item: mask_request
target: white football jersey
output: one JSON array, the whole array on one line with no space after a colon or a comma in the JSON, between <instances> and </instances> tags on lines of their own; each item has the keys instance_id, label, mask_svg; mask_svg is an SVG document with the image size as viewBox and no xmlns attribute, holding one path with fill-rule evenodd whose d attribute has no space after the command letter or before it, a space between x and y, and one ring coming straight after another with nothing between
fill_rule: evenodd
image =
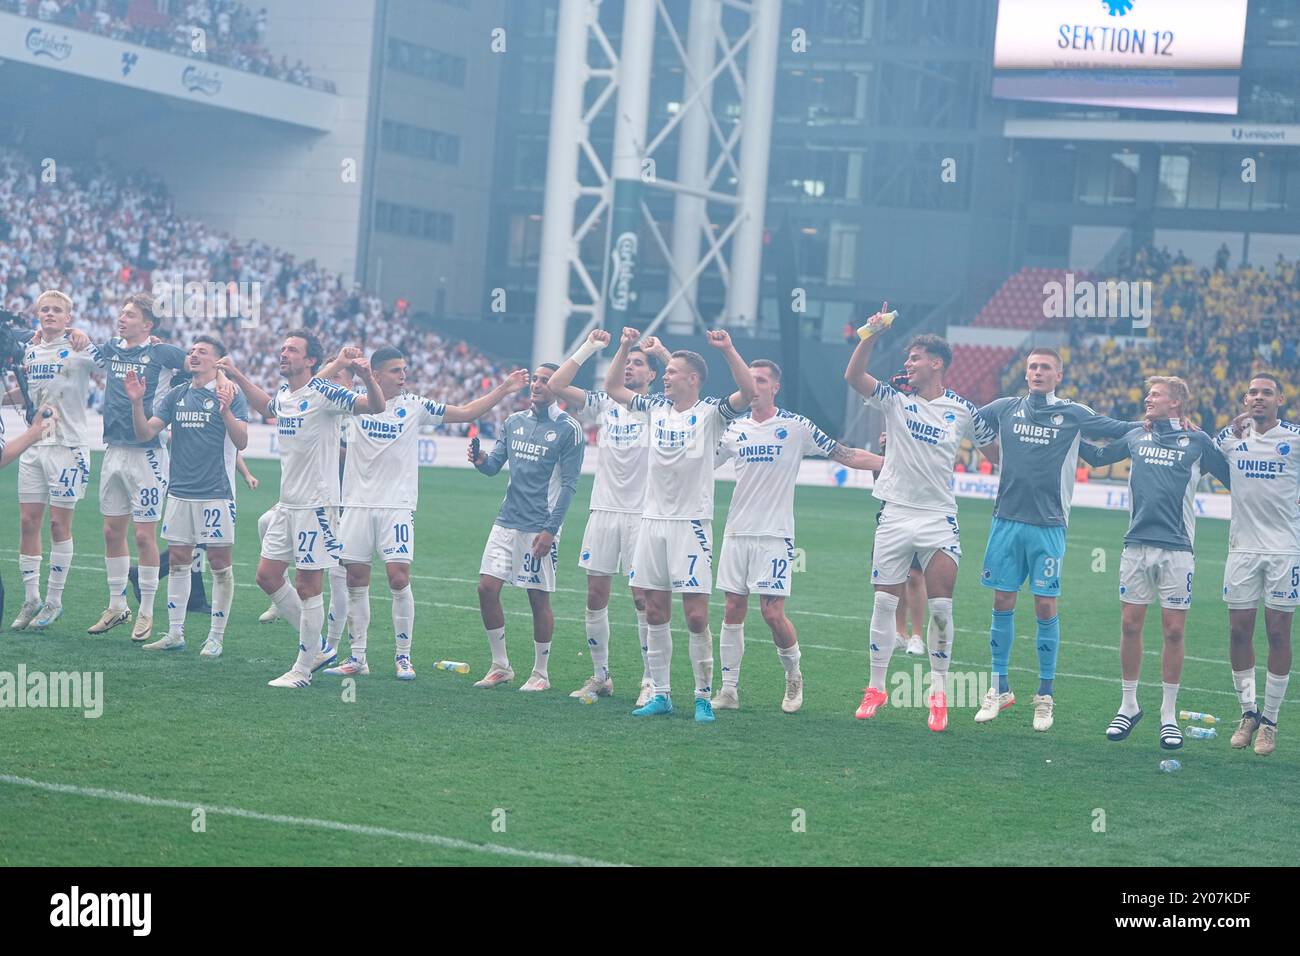
<instances>
[{"instance_id":1,"label":"white football jersey","mask_svg":"<svg viewBox=\"0 0 1300 956\"><path fill-rule=\"evenodd\" d=\"M734 458L737 480L726 519L725 536L772 536L794 539L794 502L796 482L802 460L807 456L830 456L839 446L807 418L778 408L773 417L760 423L748 416L734 420L726 429L718 449L718 459Z\"/></svg>"},{"instance_id":2,"label":"white football jersey","mask_svg":"<svg viewBox=\"0 0 1300 956\"><path fill-rule=\"evenodd\" d=\"M437 425L443 421L446 409L444 404L407 392L403 392L387 401L385 410L381 415L360 414L349 420L346 433L347 454L344 465L343 502L344 507L367 507L391 509L413 509L417 508L419 468L419 436L421 427Z\"/></svg>"},{"instance_id":3,"label":"white football jersey","mask_svg":"<svg viewBox=\"0 0 1300 956\"><path fill-rule=\"evenodd\" d=\"M647 413L649 418L649 445L646 489L642 517L657 519L713 520L715 449L728 423L739 415L725 400L701 399L691 406L678 411L664 395L635 395L630 405L633 411Z\"/></svg>"},{"instance_id":4,"label":"white football jersey","mask_svg":"<svg viewBox=\"0 0 1300 956\"><path fill-rule=\"evenodd\" d=\"M88 445L93 440L87 418L87 403L91 376L97 367L90 351L78 352L72 349L66 335L52 343L45 343L39 331L25 347L24 366L28 381L29 395L36 408L47 403L55 408L59 417L54 430L34 444L76 447Z\"/></svg>"},{"instance_id":5,"label":"white football jersey","mask_svg":"<svg viewBox=\"0 0 1300 956\"><path fill-rule=\"evenodd\" d=\"M325 379L314 378L298 390L290 391L287 384L282 384L271 404L270 412L277 418L278 446L281 462L280 505L291 508L315 508L340 505L339 461L340 433L338 416L356 414L357 393L343 386Z\"/></svg>"},{"instance_id":6,"label":"white football jersey","mask_svg":"<svg viewBox=\"0 0 1300 956\"><path fill-rule=\"evenodd\" d=\"M882 471L872 490L876 499L916 508L955 515L957 510L953 487L954 466L963 439L969 438L980 448L996 441L996 432L976 416L976 409L970 402L950 390L932 401L927 401L918 395L902 393L880 380L873 394L864 403L884 409L887 443Z\"/></svg>"},{"instance_id":7,"label":"white football jersey","mask_svg":"<svg viewBox=\"0 0 1300 956\"><path fill-rule=\"evenodd\" d=\"M641 515L645 496L646 470L649 449L647 430L649 414L643 411L633 411L619 404L602 391L588 391L584 413L600 423L598 464L591 496L590 510L625 513Z\"/></svg>"},{"instance_id":8,"label":"white football jersey","mask_svg":"<svg viewBox=\"0 0 1300 956\"><path fill-rule=\"evenodd\" d=\"M1228 461L1231 472L1232 512L1229 533L1229 552L1274 553L1300 553L1300 425L1282 421L1267 433L1256 433L1250 423L1242 439L1235 438L1230 428L1224 429L1217 437L1217 445Z\"/></svg>"}]
</instances>

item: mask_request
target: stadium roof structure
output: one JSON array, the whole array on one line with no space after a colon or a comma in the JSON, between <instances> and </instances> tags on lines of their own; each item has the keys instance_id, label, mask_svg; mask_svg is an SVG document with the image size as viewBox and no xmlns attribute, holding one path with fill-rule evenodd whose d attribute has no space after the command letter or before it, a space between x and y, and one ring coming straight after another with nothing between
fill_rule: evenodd
<instances>
[{"instance_id":1,"label":"stadium roof structure","mask_svg":"<svg viewBox=\"0 0 1300 956\"><path fill-rule=\"evenodd\" d=\"M333 128L340 98L329 93L204 61L13 14L0 13L0 59L153 93L221 110L228 110L325 132Z\"/></svg>"}]
</instances>

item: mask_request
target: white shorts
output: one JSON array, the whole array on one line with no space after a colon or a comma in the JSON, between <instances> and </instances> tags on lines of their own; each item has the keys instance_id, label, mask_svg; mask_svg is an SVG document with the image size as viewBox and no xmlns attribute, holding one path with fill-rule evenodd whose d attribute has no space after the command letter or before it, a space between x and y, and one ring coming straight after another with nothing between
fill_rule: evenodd
<instances>
[{"instance_id":1,"label":"white shorts","mask_svg":"<svg viewBox=\"0 0 1300 956\"><path fill-rule=\"evenodd\" d=\"M122 446L108 446L103 458L99 492L101 514L108 517L130 515L134 522L156 522L161 518L167 495L169 466L168 452L163 448L138 448Z\"/></svg>"},{"instance_id":2,"label":"white shorts","mask_svg":"<svg viewBox=\"0 0 1300 956\"><path fill-rule=\"evenodd\" d=\"M539 533L505 528L494 523L481 558L480 574L494 577L520 588L550 592L554 592L558 554L559 534L553 540L549 555L534 560L531 553L533 542Z\"/></svg>"},{"instance_id":3,"label":"white shorts","mask_svg":"<svg viewBox=\"0 0 1300 956\"><path fill-rule=\"evenodd\" d=\"M395 509L349 506L345 510L340 523L340 533L342 544L341 560L345 563L369 564L377 554L386 563L411 563L414 546L414 511L407 509Z\"/></svg>"},{"instance_id":4,"label":"white shorts","mask_svg":"<svg viewBox=\"0 0 1300 956\"><path fill-rule=\"evenodd\" d=\"M308 508L287 508L278 504L270 513L271 517L262 540L261 556L268 560L290 563L300 570L328 570L337 566L341 547L334 530L338 522L334 507Z\"/></svg>"},{"instance_id":5,"label":"white shorts","mask_svg":"<svg viewBox=\"0 0 1300 956\"><path fill-rule=\"evenodd\" d=\"M163 539L170 544L195 546L201 544L212 546L232 546L234 541L236 509L234 499L196 500L180 499L169 495L161 531Z\"/></svg>"},{"instance_id":6,"label":"white shorts","mask_svg":"<svg viewBox=\"0 0 1300 956\"><path fill-rule=\"evenodd\" d=\"M712 590L712 562L711 521L703 520L641 518L629 581L632 586L651 590L710 594Z\"/></svg>"},{"instance_id":7,"label":"white shorts","mask_svg":"<svg viewBox=\"0 0 1300 956\"><path fill-rule=\"evenodd\" d=\"M640 514L593 510L589 514L582 542L579 565L591 575L611 576L631 570L641 518Z\"/></svg>"},{"instance_id":8,"label":"white shorts","mask_svg":"<svg viewBox=\"0 0 1300 956\"><path fill-rule=\"evenodd\" d=\"M90 476L88 448L51 445L41 445L28 448L19 459L18 480L19 503L48 504L52 507L73 509L85 493Z\"/></svg>"},{"instance_id":9,"label":"white shorts","mask_svg":"<svg viewBox=\"0 0 1300 956\"><path fill-rule=\"evenodd\" d=\"M877 515L872 557L871 584L896 585L906 582L915 558L923 571L937 552L945 553L959 564L961 554L958 525L955 516L936 511L913 508L890 502L883 506Z\"/></svg>"},{"instance_id":10,"label":"white shorts","mask_svg":"<svg viewBox=\"0 0 1300 956\"><path fill-rule=\"evenodd\" d=\"M1223 598L1231 610L1255 610L1262 597L1266 608L1292 613L1300 604L1300 554L1272 554L1241 552L1229 552L1225 568Z\"/></svg>"},{"instance_id":11,"label":"white shorts","mask_svg":"<svg viewBox=\"0 0 1300 956\"><path fill-rule=\"evenodd\" d=\"M742 595L753 593L773 597L787 597L791 593L796 554L793 539L772 536L724 535L717 579L718 589L724 592Z\"/></svg>"},{"instance_id":12,"label":"white shorts","mask_svg":"<svg viewBox=\"0 0 1300 956\"><path fill-rule=\"evenodd\" d=\"M1168 550L1146 545L1125 545L1121 556L1119 593L1122 602L1137 605L1149 605L1155 602L1158 593L1161 606L1167 609L1184 610L1190 607L1195 562L1193 552Z\"/></svg>"}]
</instances>

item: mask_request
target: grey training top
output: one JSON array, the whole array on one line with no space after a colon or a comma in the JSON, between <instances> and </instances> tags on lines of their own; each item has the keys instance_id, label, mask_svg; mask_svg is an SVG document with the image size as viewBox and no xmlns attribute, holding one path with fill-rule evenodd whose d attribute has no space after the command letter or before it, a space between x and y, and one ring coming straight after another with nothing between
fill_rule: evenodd
<instances>
[{"instance_id":1,"label":"grey training top","mask_svg":"<svg viewBox=\"0 0 1300 956\"><path fill-rule=\"evenodd\" d=\"M90 347L97 364L106 371L103 407L103 437L106 445L156 449L161 443L157 436L146 442L139 442L135 435L131 402L126 394L124 380L129 371L134 370L147 383L143 402L146 419L151 416L156 390L169 388L174 372L184 369L186 354L176 346L146 342L128 350L123 339L115 339L103 345Z\"/></svg>"},{"instance_id":2,"label":"grey training top","mask_svg":"<svg viewBox=\"0 0 1300 956\"><path fill-rule=\"evenodd\" d=\"M978 418L997 431L1001 452L1001 467L994 517L1041 526L1062 527L1067 524L1073 492L1080 437L1118 439L1133 428L1134 424L1101 416L1084 404L1031 393L1024 396L1000 398L979 409Z\"/></svg>"},{"instance_id":3,"label":"grey training top","mask_svg":"<svg viewBox=\"0 0 1300 956\"><path fill-rule=\"evenodd\" d=\"M488 476L496 475L508 461L510 466L509 481L496 523L505 528L534 533L544 531L557 535L575 493L585 451L585 439L581 425L552 403L540 418L531 408L508 416L502 428L501 438L478 470Z\"/></svg>"},{"instance_id":4,"label":"grey training top","mask_svg":"<svg viewBox=\"0 0 1300 956\"><path fill-rule=\"evenodd\" d=\"M171 427L169 495L178 499L202 501L219 499L234 500L235 447L229 438L214 387L195 388L188 382L169 390L156 404L152 415ZM233 416L242 421L248 421L248 406L243 394L237 391L231 406Z\"/></svg>"},{"instance_id":5,"label":"grey training top","mask_svg":"<svg viewBox=\"0 0 1300 956\"><path fill-rule=\"evenodd\" d=\"M1195 522L1194 499L1196 487L1203 472L1209 472L1226 485L1230 485L1230 471L1227 461L1206 432L1185 431L1175 422L1162 420L1154 423L1150 432L1141 427L1135 428L1103 449L1084 443L1080 448L1080 456L1094 466L1111 464L1128 458L1132 459L1129 478L1130 525L1124 539L1126 545L1147 545L1167 550L1192 551Z\"/></svg>"}]
</instances>

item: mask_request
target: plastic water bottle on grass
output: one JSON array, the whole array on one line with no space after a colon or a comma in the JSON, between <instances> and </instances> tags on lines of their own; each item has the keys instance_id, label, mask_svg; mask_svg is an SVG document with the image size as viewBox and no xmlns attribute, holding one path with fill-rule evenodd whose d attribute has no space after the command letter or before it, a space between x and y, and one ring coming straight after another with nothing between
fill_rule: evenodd
<instances>
[{"instance_id":1,"label":"plastic water bottle on grass","mask_svg":"<svg viewBox=\"0 0 1300 956\"><path fill-rule=\"evenodd\" d=\"M1175 773L1180 769L1181 765L1179 761L1175 759L1167 759L1160 762L1159 767L1162 772L1169 773Z\"/></svg>"}]
</instances>

